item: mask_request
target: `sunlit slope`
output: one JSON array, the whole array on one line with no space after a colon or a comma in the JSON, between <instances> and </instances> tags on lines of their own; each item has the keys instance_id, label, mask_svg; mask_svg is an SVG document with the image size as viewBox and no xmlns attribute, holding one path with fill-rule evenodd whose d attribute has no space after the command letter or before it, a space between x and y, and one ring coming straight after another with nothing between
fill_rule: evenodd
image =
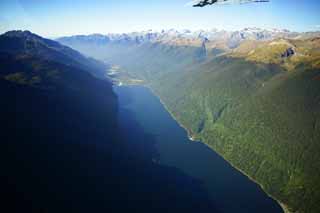
<instances>
[{"instance_id":1,"label":"sunlit slope","mask_svg":"<svg viewBox=\"0 0 320 213\"><path fill-rule=\"evenodd\" d=\"M231 53L233 57L245 58L246 60L258 63L271 64L277 64L281 66L289 71L294 70L298 65L310 66L313 68L320 68L320 40L319 36L314 38L302 39L277 39L272 41L264 42L259 42L250 40L244 42Z\"/></svg>"}]
</instances>

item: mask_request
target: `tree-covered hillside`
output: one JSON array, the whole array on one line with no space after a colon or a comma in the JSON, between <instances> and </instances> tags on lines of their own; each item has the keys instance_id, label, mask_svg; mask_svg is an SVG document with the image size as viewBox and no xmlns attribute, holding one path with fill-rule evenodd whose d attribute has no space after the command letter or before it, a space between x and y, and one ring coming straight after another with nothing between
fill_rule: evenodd
<instances>
[{"instance_id":1,"label":"tree-covered hillside","mask_svg":"<svg viewBox=\"0 0 320 213\"><path fill-rule=\"evenodd\" d=\"M169 78L155 87L157 92L180 122L187 128L194 137L208 144L230 162L260 183L267 192L290 207L293 211L306 212L317 212L319 208L318 201L320 196L319 191L320 167L319 163L320 139L318 122L320 117L320 86L319 82L320 70L305 69L300 67L290 73L276 66L258 65L238 59L220 58L202 66L202 71L186 73L183 77Z\"/></svg>"},{"instance_id":2,"label":"tree-covered hillside","mask_svg":"<svg viewBox=\"0 0 320 213\"><path fill-rule=\"evenodd\" d=\"M320 94L319 43L317 38L309 38L304 40L294 40L280 39L273 41L254 42L246 41L229 52L217 57L210 49L206 49L206 54L202 54L202 47L171 45L166 45L154 42L135 45L128 45L109 42L99 46L99 52L88 51L84 46L90 47L90 43L84 43L79 40L75 43L65 43L87 54L121 66L123 70L135 78L143 79L161 98L168 108L183 126L187 128L191 135L207 144L219 153L232 164L256 180L271 195L286 205L294 212L319 212L320 168L319 162L320 140L319 130L320 102Z\"/></svg>"}]
</instances>

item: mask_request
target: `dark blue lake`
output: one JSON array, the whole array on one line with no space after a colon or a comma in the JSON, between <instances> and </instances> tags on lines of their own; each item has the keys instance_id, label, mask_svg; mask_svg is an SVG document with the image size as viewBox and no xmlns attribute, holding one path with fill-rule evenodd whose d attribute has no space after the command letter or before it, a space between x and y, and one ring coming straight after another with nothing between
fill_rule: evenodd
<instances>
[{"instance_id":1,"label":"dark blue lake","mask_svg":"<svg viewBox=\"0 0 320 213\"><path fill-rule=\"evenodd\" d=\"M166 110L157 97L147 88L139 86L125 86L123 87L114 87L115 91L118 96L120 108L119 115L120 124L128 130L133 129L128 121L128 118L133 119L142 128L144 132L153 136L158 154L158 160L161 165L173 167L178 169L185 174L201 181L208 193L212 201L219 210L219 212L233 213L237 212L250 213L277 213L283 212L278 203L272 199L256 184L247 177L239 172L215 152L202 143L190 141L185 130L176 122Z\"/></svg>"}]
</instances>

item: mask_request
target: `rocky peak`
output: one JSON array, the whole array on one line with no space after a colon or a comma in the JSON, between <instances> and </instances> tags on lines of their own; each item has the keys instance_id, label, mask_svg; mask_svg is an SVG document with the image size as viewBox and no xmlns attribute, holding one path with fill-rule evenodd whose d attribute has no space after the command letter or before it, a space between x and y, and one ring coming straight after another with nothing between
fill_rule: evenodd
<instances>
[{"instance_id":1,"label":"rocky peak","mask_svg":"<svg viewBox=\"0 0 320 213\"><path fill-rule=\"evenodd\" d=\"M13 31L9 31L3 34L3 36L8 37L14 38L12 37L27 39L31 40L32 38L32 40L41 39L41 37L26 30L26 31L19 30L15 30Z\"/></svg>"}]
</instances>

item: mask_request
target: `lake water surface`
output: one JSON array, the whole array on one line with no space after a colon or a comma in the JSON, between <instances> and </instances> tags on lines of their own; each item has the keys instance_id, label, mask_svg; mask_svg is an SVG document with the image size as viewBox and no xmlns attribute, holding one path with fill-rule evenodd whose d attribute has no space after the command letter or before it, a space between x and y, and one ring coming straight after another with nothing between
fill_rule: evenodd
<instances>
[{"instance_id":1,"label":"lake water surface","mask_svg":"<svg viewBox=\"0 0 320 213\"><path fill-rule=\"evenodd\" d=\"M185 130L176 122L166 110L157 97L147 88L140 86L126 86L122 87L114 87L115 91L118 96L120 108L119 115L120 125L127 126L128 113L134 116L135 121L140 125L147 134L153 135L156 143L155 145L159 156L159 163L166 166L177 168L187 175L200 180L204 185L213 201L219 210L219 212L234 213L277 213L283 212L278 203L266 195L259 186L238 171L216 153L203 143L190 141Z\"/></svg>"}]
</instances>

